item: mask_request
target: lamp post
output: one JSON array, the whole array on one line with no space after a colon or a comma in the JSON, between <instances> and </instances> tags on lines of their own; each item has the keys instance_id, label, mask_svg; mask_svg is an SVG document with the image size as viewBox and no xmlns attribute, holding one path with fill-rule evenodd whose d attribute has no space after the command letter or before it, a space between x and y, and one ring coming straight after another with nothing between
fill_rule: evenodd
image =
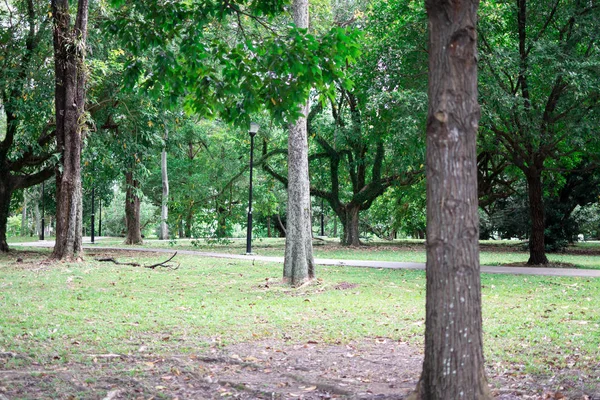
<instances>
[{"instance_id":1,"label":"lamp post","mask_svg":"<svg viewBox=\"0 0 600 400\"><path fill-rule=\"evenodd\" d=\"M248 217L247 224L247 233L246 254L252 254L252 199L253 189L252 185L253 175L253 159L254 137L258 131L259 127L259 123L251 122L249 131L250 139L250 167L249 190Z\"/></svg>"},{"instance_id":2,"label":"lamp post","mask_svg":"<svg viewBox=\"0 0 600 400\"><path fill-rule=\"evenodd\" d=\"M98 232L98 236L102 237L102 198L100 198L99 205L99 221Z\"/></svg>"},{"instance_id":3,"label":"lamp post","mask_svg":"<svg viewBox=\"0 0 600 400\"><path fill-rule=\"evenodd\" d=\"M95 243L95 210L94 206L95 200L95 188L94 186L92 187L91 200L91 243Z\"/></svg>"},{"instance_id":4,"label":"lamp post","mask_svg":"<svg viewBox=\"0 0 600 400\"><path fill-rule=\"evenodd\" d=\"M44 182L42 182L42 200L41 198L42 204L42 211L41 226L41 230L39 238L41 240L45 240L45 232L44 234L45 228L45 199L44 201L45 193L45 189Z\"/></svg>"}]
</instances>

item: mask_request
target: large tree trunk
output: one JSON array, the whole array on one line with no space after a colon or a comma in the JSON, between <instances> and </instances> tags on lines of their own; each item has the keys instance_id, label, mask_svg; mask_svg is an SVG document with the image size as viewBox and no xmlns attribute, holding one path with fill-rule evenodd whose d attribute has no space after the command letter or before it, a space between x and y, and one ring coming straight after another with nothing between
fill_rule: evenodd
<instances>
[{"instance_id":1,"label":"large tree trunk","mask_svg":"<svg viewBox=\"0 0 600 400\"><path fill-rule=\"evenodd\" d=\"M165 147L161 154L161 164L162 186L162 194L161 215L161 219L159 239L162 240L166 240L169 238L169 234L167 222L168 218L168 207L169 185L167 169L167 153ZM168 134L165 131L165 141Z\"/></svg>"},{"instance_id":2,"label":"large tree trunk","mask_svg":"<svg viewBox=\"0 0 600 400\"><path fill-rule=\"evenodd\" d=\"M420 399L491 399L485 376L482 337L481 297L478 235L476 137L480 112L477 102L477 65L476 44L477 0L426 0L429 23L429 107L427 125L427 266L425 353L422 374L414 397Z\"/></svg>"},{"instance_id":3,"label":"large tree trunk","mask_svg":"<svg viewBox=\"0 0 600 400\"><path fill-rule=\"evenodd\" d=\"M130 172L126 172L126 192L125 209L127 233L125 243L129 245L142 243L140 220L140 199L136 192L139 188L139 182L133 178L133 174Z\"/></svg>"},{"instance_id":4,"label":"large tree trunk","mask_svg":"<svg viewBox=\"0 0 600 400\"><path fill-rule=\"evenodd\" d=\"M315 268L313 256L309 173L308 164L308 150L307 127L308 105L307 103L302 106L302 117L289 126L288 149L288 191L286 240L283 278L293 286L298 286L313 279L315 274ZM294 0L292 5L294 22L298 28L308 28L309 21L308 14L308 0Z\"/></svg>"},{"instance_id":5,"label":"large tree trunk","mask_svg":"<svg viewBox=\"0 0 600 400\"><path fill-rule=\"evenodd\" d=\"M531 231L529 243L530 257L527 264L534 265L547 264L548 260L545 253L545 236L544 238L545 222L544 209L541 177L540 173L532 172L528 172L526 177L528 185L529 206L531 222Z\"/></svg>"},{"instance_id":6,"label":"large tree trunk","mask_svg":"<svg viewBox=\"0 0 600 400\"><path fill-rule=\"evenodd\" d=\"M82 129L85 125L83 119L85 100L85 84L86 80L84 63L87 32L88 8L88 0L79 0L75 25L71 30L68 0L52 0L52 14L54 22L55 86L55 103L57 148L61 154L61 167L56 167L56 183L57 187L56 202L56 242L52 257L60 259L76 258L82 250L82 205L81 172Z\"/></svg>"},{"instance_id":7,"label":"large tree trunk","mask_svg":"<svg viewBox=\"0 0 600 400\"><path fill-rule=\"evenodd\" d=\"M342 210L343 214L341 217L343 224L343 235L342 244L348 246L359 246L363 243L360 242L359 217L360 206L356 205L347 205Z\"/></svg>"},{"instance_id":8,"label":"large tree trunk","mask_svg":"<svg viewBox=\"0 0 600 400\"><path fill-rule=\"evenodd\" d=\"M1 174L0 177L0 252L8 252L9 248L7 242L6 234L7 228L7 221L9 216L10 204L11 199L13 190L8 174Z\"/></svg>"}]
</instances>

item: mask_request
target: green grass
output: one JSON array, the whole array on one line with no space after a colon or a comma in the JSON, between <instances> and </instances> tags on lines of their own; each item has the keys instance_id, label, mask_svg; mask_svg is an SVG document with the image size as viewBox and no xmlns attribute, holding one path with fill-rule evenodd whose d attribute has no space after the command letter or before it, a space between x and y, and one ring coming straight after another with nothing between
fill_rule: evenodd
<instances>
[{"instance_id":1,"label":"green grass","mask_svg":"<svg viewBox=\"0 0 600 400\"><path fill-rule=\"evenodd\" d=\"M314 252L316 258L369 260L374 261L425 262L426 258L423 240L403 240L371 242L360 248L349 248L341 246L337 241L328 239L327 242L315 241ZM517 241L481 241L480 264L489 266L502 265L527 262L529 256L528 252L522 250L522 243ZM142 247L149 248L167 248L238 254L245 254L245 240L237 239L222 243L208 243L202 240L181 239L183 240L167 241L150 240L145 242ZM594 255L559 253L547 253L550 263L571 264L575 268L600 269L600 256ZM284 253L284 239L272 239L254 239L253 244L253 252L259 255L283 257ZM111 238L102 240L99 245L117 247L122 246L122 240ZM600 243L583 242L576 246L585 249L600 249Z\"/></svg>"},{"instance_id":2,"label":"green grass","mask_svg":"<svg viewBox=\"0 0 600 400\"><path fill-rule=\"evenodd\" d=\"M7 243L19 243L32 242L36 242L40 239L36 236L11 236L7 237ZM50 237L46 236L44 240L54 240L55 238L54 236Z\"/></svg>"},{"instance_id":3,"label":"green grass","mask_svg":"<svg viewBox=\"0 0 600 400\"><path fill-rule=\"evenodd\" d=\"M342 343L367 337L386 337L420 346L423 341L425 280L423 271L386 270L340 267L318 267L318 283L296 290L280 285L281 265L274 264L178 256L181 266L179 270L152 270L95 262L91 256L86 262L45 266L30 261L47 253L24 254L25 263L15 263L12 256L0 255L0 351L23 353L42 361L56 358L60 360L87 359L89 354L136 352L141 345L156 353L196 351L215 342L223 344L272 338L298 343L309 341ZM595 306L600 288L600 279L484 275L482 281L486 357L491 365L509 363L526 372L542 373L549 369L572 365L583 370L593 368L600 355L600 309ZM135 260L148 263L158 261L154 256L138 255ZM338 290L341 283L350 288ZM24 362L14 358L13 363Z\"/></svg>"}]
</instances>

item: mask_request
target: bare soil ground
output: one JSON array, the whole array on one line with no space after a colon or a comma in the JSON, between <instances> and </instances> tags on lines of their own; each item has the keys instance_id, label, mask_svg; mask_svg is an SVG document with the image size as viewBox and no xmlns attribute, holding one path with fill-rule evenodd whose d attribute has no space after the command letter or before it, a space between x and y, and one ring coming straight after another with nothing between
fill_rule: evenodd
<instances>
[{"instance_id":1,"label":"bare soil ground","mask_svg":"<svg viewBox=\"0 0 600 400\"><path fill-rule=\"evenodd\" d=\"M407 344L382 338L376 338L349 344L291 344L281 341L260 341L222 347L215 345L193 354L153 354L142 346L136 354L90 354L79 363L49 356L47 362L36 363L21 355L12 353L0 353L0 400L27 399L94 399L107 400L130 399L220 399L224 398L253 399L404 399L417 384L423 356L418 349ZM497 371L492 368L488 372L493 394L501 400L518 399L591 399L600 400L600 381L575 370L559 371L551 376L535 377L507 370Z\"/></svg>"}]
</instances>

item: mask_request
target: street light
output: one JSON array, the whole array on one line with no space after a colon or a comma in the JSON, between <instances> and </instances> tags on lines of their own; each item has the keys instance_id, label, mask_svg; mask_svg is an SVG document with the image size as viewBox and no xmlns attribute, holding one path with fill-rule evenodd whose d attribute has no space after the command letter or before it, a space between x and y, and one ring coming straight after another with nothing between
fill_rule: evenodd
<instances>
[{"instance_id":1,"label":"street light","mask_svg":"<svg viewBox=\"0 0 600 400\"><path fill-rule=\"evenodd\" d=\"M41 232L39 238L41 240L45 240L45 234L44 236L45 226L45 203L44 199L45 193L45 189L44 182L42 182L42 200L41 198L42 204L42 209L41 228Z\"/></svg>"},{"instance_id":2,"label":"street light","mask_svg":"<svg viewBox=\"0 0 600 400\"><path fill-rule=\"evenodd\" d=\"M249 134L251 139L250 144L250 167L249 190L248 217L247 224L247 239L246 254L252 254L252 199L253 189L252 185L253 171L253 159L254 137L257 133L259 129L259 124L251 121L250 125Z\"/></svg>"},{"instance_id":3,"label":"street light","mask_svg":"<svg viewBox=\"0 0 600 400\"><path fill-rule=\"evenodd\" d=\"M91 202L91 243L95 243L95 207L94 209L95 203L95 187L93 186L92 185Z\"/></svg>"}]
</instances>

